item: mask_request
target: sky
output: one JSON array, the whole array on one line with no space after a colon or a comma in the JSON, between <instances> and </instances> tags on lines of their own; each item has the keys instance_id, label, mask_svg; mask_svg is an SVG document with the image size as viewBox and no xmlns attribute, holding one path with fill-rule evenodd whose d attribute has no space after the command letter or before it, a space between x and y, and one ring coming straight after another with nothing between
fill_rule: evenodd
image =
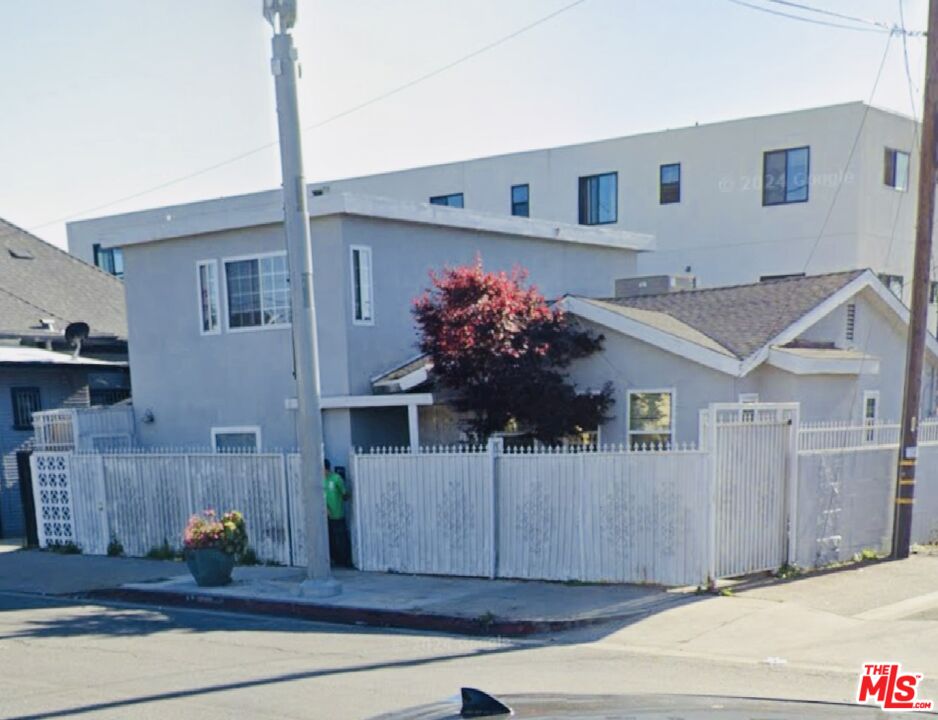
<instances>
[{"instance_id":1,"label":"sky","mask_svg":"<svg viewBox=\"0 0 938 720\"><path fill-rule=\"evenodd\" d=\"M300 93L306 175L310 182L857 100L868 100L888 42L888 55L872 104L911 115L912 107L901 38L875 32L856 32L791 20L724 0L587 0L485 52L354 112L348 111L472 53L568 5L571 0L301 0L294 35L302 67ZM270 72L270 28L261 14L262 0L0 0L0 216L64 247L66 221L273 188L280 184L273 82ZM927 0L800 0L814 7L897 25L901 1L908 29L921 30L926 26ZM920 109L925 43L921 37L907 41L914 105ZM763 0L745 1L782 12L798 12Z\"/></svg>"}]
</instances>

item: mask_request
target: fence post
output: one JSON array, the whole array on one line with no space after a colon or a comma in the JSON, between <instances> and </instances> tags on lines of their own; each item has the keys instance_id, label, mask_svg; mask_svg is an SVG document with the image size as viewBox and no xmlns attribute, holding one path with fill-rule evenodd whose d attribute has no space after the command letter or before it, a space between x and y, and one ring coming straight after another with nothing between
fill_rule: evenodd
<instances>
[{"instance_id":1,"label":"fence post","mask_svg":"<svg viewBox=\"0 0 938 720\"><path fill-rule=\"evenodd\" d=\"M105 466L104 455L99 452L96 457L95 489L99 502L96 509L100 514L103 531L104 547L110 546L111 535L109 521L106 483L105 476Z\"/></svg>"},{"instance_id":2,"label":"fence post","mask_svg":"<svg viewBox=\"0 0 938 720\"><path fill-rule=\"evenodd\" d=\"M498 497L497 458L503 448L503 438L489 438L487 449L489 457L490 489L491 487L490 520L491 533L490 538L491 549L489 578L494 578L498 576L499 549L499 528Z\"/></svg>"},{"instance_id":3,"label":"fence post","mask_svg":"<svg viewBox=\"0 0 938 720\"><path fill-rule=\"evenodd\" d=\"M184 454L184 471L186 487L188 514L189 518L195 514L191 467L190 458L190 454Z\"/></svg>"},{"instance_id":4,"label":"fence post","mask_svg":"<svg viewBox=\"0 0 938 720\"><path fill-rule=\"evenodd\" d=\"M717 571L717 513L718 469L719 463L717 457L718 451L716 439L717 435L716 409L712 403L707 410L707 453L710 465L709 470L709 486L708 541L708 582L715 582Z\"/></svg>"},{"instance_id":5,"label":"fence post","mask_svg":"<svg viewBox=\"0 0 938 720\"><path fill-rule=\"evenodd\" d=\"M788 501L789 505L787 521L788 527L786 562L790 565L794 564L797 548L798 527L797 522L797 516L799 493L799 450L800 428L800 403L791 409L791 425L789 441L789 453L788 480L789 486Z\"/></svg>"},{"instance_id":6,"label":"fence post","mask_svg":"<svg viewBox=\"0 0 938 720\"><path fill-rule=\"evenodd\" d=\"M353 447L350 452L351 464L352 494L352 510L355 528L356 544L355 553L356 557L353 557L353 563L360 571L362 568L362 540L363 534L361 512L361 503L360 496L363 484L360 481L359 465L360 461L359 455Z\"/></svg>"},{"instance_id":7,"label":"fence post","mask_svg":"<svg viewBox=\"0 0 938 720\"><path fill-rule=\"evenodd\" d=\"M283 496L284 526L286 535L285 539L287 547L287 554L288 566L293 566L293 541L292 532L290 495L288 479L288 455L284 451L281 455L281 485Z\"/></svg>"}]
</instances>

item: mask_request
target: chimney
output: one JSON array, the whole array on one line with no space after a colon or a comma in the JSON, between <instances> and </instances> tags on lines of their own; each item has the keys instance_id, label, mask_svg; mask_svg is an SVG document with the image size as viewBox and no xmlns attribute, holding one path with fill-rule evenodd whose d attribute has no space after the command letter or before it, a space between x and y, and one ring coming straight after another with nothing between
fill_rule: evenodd
<instances>
[{"instance_id":1,"label":"chimney","mask_svg":"<svg viewBox=\"0 0 938 720\"><path fill-rule=\"evenodd\" d=\"M696 277L692 275L653 275L619 279L615 280L615 297L634 297L692 290L696 288Z\"/></svg>"}]
</instances>

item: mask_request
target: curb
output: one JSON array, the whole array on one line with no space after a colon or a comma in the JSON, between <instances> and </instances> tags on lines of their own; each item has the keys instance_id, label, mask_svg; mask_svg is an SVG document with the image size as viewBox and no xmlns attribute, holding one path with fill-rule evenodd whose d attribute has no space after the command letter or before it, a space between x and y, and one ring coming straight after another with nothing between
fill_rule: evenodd
<instances>
[{"instance_id":1,"label":"curb","mask_svg":"<svg viewBox=\"0 0 938 720\"><path fill-rule=\"evenodd\" d=\"M333 624L443 632L460 635L498 637L524 637L536 634L566 631L611 622L636 619L647 615L652 611L645 609L602 617L561 620L509 620L469 618L459 616L305 603L237 597L126 588L92 590L79 594L80 599L107 600L150 605L178 607L280 617Z\"/></svg>"}]
</instances>

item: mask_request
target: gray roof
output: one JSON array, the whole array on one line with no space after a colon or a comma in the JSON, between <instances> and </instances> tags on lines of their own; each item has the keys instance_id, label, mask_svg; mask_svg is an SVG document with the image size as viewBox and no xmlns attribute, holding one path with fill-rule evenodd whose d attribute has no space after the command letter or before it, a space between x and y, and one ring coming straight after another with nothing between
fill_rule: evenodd
<instances>
[{"instance_id":1,"label":"gray roof","mask_svg":"<svg viewBox=\"0 0 938 720\"><path fill-rule=\"evenodd\" d=\"M785 278L744 285L682 291L653 295L613 298L600 301L605 305L661 313L707 337L739 359L747 358L822 302L864 273L864 269L812 276Z\"/></svg>"},{"instance_id":2,"label":"gray roof","mask_svg":"<svg viewBox=\"0 0 938 720\"><path fill-rule=\"evenodd\" d=\"M123 282L109 274L76 258L59 248L0 218L0 333L26 335L43 334L39 321L43 318L55 319L56 334L61 335L68 323L80 321L88 323L92 336L114 336L126 339L127 331Z\"/></svg>"}]
</instances>

